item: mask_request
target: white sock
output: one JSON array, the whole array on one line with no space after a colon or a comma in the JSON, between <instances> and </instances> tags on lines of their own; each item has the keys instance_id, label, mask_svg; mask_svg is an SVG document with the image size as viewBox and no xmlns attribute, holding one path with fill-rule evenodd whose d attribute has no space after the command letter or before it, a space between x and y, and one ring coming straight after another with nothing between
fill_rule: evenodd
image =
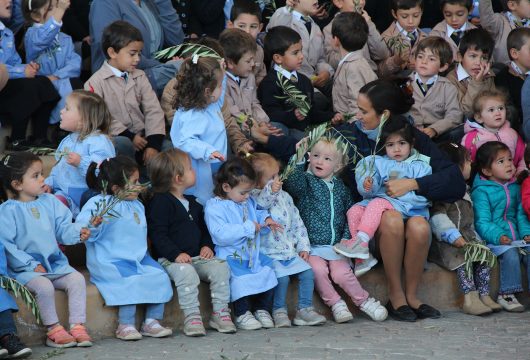
<instances>
[{"instance_id":1,"label":"white sock","mask_svg":"<svg viewBox=\"0 0 530 360\"><path fill-rule=\"evenodd\" d=\"M361 231L360 230L357 234L356 238L363 242L368 243L370 239L369 235Z\"/></svg>"}]
</instances>

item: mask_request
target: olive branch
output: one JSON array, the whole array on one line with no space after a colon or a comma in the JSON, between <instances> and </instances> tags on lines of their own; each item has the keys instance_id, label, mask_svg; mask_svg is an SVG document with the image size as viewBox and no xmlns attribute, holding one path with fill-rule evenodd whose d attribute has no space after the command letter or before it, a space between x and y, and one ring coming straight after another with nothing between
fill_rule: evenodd
<instances>
[{"instance_id":1,"label":"olive branch","mask_svg":"<svg viewBox=\"0 0 530 360\"><path fill-rule=\"evenodd\" d=\"M473 278L473 263L477 262L481 264L484 264L491 268L495 266L497 258L489 248L485 245L481 243L474 241L470 241L465 244L463 248L464 253L465 269L466 276L469 278Z\"/></svg>"},{"instance_id":2,"label":"olive branch","mask_svg":"<svg viewBox=\"0 0 530 360\"><path fill-rule=\"evenodd\" d=\"M213 58L219 60L223 59L216 51L209 47L201 44L184 43L179 45L174 46L158 51L154 55L154 59L170 59L176 56L185 58L190 57L208 57Z\"/></svg>"},{"instance_id":3,"label":"olive branch","mask_svg":"<svg viewBox=\"0 0 530 360\"><path fill-rule=\"evenodd\" d=\"M42 321L38 305L34 295L30 292L28 288L17 281L16 280L6 276L0 275L0 287L10 292L17 298L21 298L25 305L30 309L32 313L35 317L38 324L42 324Z\"/></svg>"},{"instance_id":4,"label":"olive branch","mask_svg":"<svg viewBox=\"0 0 530 360\"><path fill-rule=\"evenodd\" d=\"M279 72L277 72L277 84L281 89L284 94L280 96L275 96L277 99L284 100L295 109L298 109L302 116L306 117L311 109L311 104L307 96L300 91L290 80L284 76Z\"/></svg>"}]
</instances>

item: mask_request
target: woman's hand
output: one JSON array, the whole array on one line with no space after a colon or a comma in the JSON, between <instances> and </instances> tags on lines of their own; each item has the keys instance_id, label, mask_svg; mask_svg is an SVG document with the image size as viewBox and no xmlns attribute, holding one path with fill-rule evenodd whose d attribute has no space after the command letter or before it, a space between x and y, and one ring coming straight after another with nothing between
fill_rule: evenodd
<instances>
[{"instance_id":1,"label":"woman's hand","mask_svg":"<svg viewBox=\"0 0 530 360\"><path fill-rule=\"evenodd\" d=\"M411 191L418 190L419 188L418 184L415 179L396 179L394 180L389 180L385 182L386 194L391 197L397 198Z\"/></svg>"},{"instance_id":2,"label":"woman's hand","mask_svg":"<svg viewBox=\"0 0 530 360\"><path fill-rule=\"evenodd\" d=\"M423 128L421 131L425 134L431 138L435 137L437 134L437 133L434 129L430 128Z\"/></svg>"},{"instance_id":3,"label":"woman's hand","mask_svg":"<svg viewBox=\"0 0 530 360\"><path fill-rule=\"evenodd\" d=\"M207 246L203 246L200 251L200 257L204 259L212 259L214 256L214 252Z\"/></svg>"}]
</instances>

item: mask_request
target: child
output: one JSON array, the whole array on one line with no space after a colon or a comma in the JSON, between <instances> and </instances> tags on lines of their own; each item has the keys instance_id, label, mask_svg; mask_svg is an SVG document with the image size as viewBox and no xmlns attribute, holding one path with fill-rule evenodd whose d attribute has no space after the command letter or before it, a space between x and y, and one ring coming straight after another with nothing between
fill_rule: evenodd
<instances>
[{"instance_id":1,"label":"child","mask_svg":"<svg viewBox=\"0 0 530 360\"><path fill-rule=\"evenodd\" d=\"M386 194L385 183L392 179L417 179L432 174L432 170L429 164L430 159L414 149L414 137L412 125L406 122L393 119L392 121L384 124L381 131L380 140L386 151L386 156L373 155L364 158L357 164L355 174L358 192L365 199L349 209L347 213L348 224L352 238L335 245L334 250L340 254L353 258L357 258L355 272L356 276L361 276L376 264L377 260L371 256L368 250L368 243L374 236L380 222L383 212L387 210L397 210L406 218L421 216L428 219L430 202L424 197L413 191L407 193L397 198L391 197Z\"/></svg>"},{"instance_id":2,"label":"child","mask_svg":"<svg viewBox=\"0 0 530 360\"><path fill-rule=\"evenodd\" d=\"M115 156L114 146L107 134L111 120L111 116L103 99L96 94L81 90L76 90L67 97L65 107L61 112L61 119L60 128L71 133L61 141L55 156L57 162L52 169L50 175L45 181L49 188L72 212L74 217L79 213L81 196L88 188L86 182L86 175L88 167L91 162L99 163L105 159Z\"/></svg>"},{"instance_id":3,"label":"child","mask_svg":"<svg viewBox=\"0 0 530 360\"><path fill-rule=\"evenodd\" d=\"M227 263L214 257L212 241L204 220L203 207L191 196L184 195L184 191L195 184L195 175L189 156L179 149L171 149L157 155L149 165L149 172L154 194L148 209L148 234L159 262L164 267L176 286L180 308L185 314L183 333L188 336L201 336L206 335L199 309L198 286L201 280L210 283L213 313L209 323L211 327L222 333L234 333L236 329L231 319L228 304L230 297L229 281L230 273Z\"/></svg>"},{"instance_id":4,"label":"child","mask_svg":"<svg viewBox=\"0 0 530 360\"><path fill-rule=\"evenodd\" d=\"M56 243L71 245L87 240L91 231L79 224L73 224L71 213L63 204L52 195L44 193L45 187L42 163L38 156L24 151L5 156L0 164L1 194L3 202L0 207L0 241L6 249L7 263L9 274L35 294L43 323L47 328L46 346L61 348L77 346L92 346L91 339L83 325L86 321L86 286L84 277L69 265L66 257ZM69 299L69 315L70 331L65 330L58 320L55 304L55 289L65 290Z\"/></svg>"},{"instance_id":5,"label":"child","mask_svg":"<svg viewBox=\"0 0 530 360\"><path fill-rule=\"evenodd\" d=\"M377 76L373 71L362 53L368 37L368 26L360 13L349 12L339 14L334 18L331 33L333 37L332 42L335 47L339 49L340 56L341 58L334 77L332 94L334 111L343 114L355 115L358 111L357 102L357 97L359 93L359 89L369 82L377 80Z\"/></svg>"},{"instance_id":6,"label":"child","mask_svg":"<svg viewBox=\"0 0 530 360\"><path fill-rule=\"evenodd\" d=\"M499 141L491 141L480 147L477 152L475 162L478 173L474 181L471 195L475 217L475 227L478 234L497 255L500 269L500 287L497 301L506 311L515 312L524 312L524 306L520 304L514 294L518 293L523 291L521 275L521 260L525 265L526 271L530 274L530 266L526 255L521 255L518 247L510 246L514 241L522 239L526 242L530 242L530 223L522 207L520 186L514 181L515 169L509 147Z\"/></svg>"},{"instance_id":7,"label":"child","mask_svg":"<svg viewBox=\"0 0 530 360\"><path fill-rule=\"evenodd\" d=\"M374 72L378 69L376 62L382 61L389 57L389 51L379 32L368 14L364 9L365 4L365 0L356 1L354 0L333 0L333 5L340 10L335 16L343 12L351 12L358 11L366 21L368 29L367 43L362 47L362 55L368 63ZM323 28L325 52L327 62L336 70L342 57L339 52L339 49L333 45L332 27L334 22L334 18L330 23Z\"/></svg>"},{"instance_id":8,"label":"child","mask_svg":"<svg viewBox=\"0 0 530 360\"><path fill-rule=\"evenodd\" d=\"M341 150L339 151L336 139L323 137L314 146L311 150L308 171L305 170L305 159L299 159L294 170L285 182L285 187L292 197L302 219L306 225L311 246L311 254L308 261L312 268L315 275L315 286L324 303L331 308L334 319L338 324L352 320L353 316L345 303L335 289L334 284L340 286L358 307L374 321L384 321L387 316L387 310L368 294L361 286L352 270L350 261L333 251L332 246L342 240L351 238L346 219L346 212L353 204L352 195L343 182L336 176L348 162L348 156Z\"/></svg>"},{"instance_id":9,"label":"child","mask_svg":"<svg viewBox=\"0 0 530 360\"><path fill-rule=\"evenodd\" d=\"M477 28L473 24L468 21L469 13L473 7L473 0L443 0L439 2L444 18L444 20L436 25L429 34L429 36L437 36L443 38L448 42L452 49L453 53L453 60L458 61L458 53L460 42L466 31Z\"/></svg>"},{"instance_id":10,"label":"child","mask_svg":"<svg viewBox=\"0 0 530 360\"><path fill-rule=\"evenodd\" d=\"M458 92L457 96L460 107L466 118L471 118L473 115L473 103L474 99L478 93L484 90L495 90L494 75L490 69L491 65L490 61L493 50L494 44L493 40L487 31L480 29L473 29L465 32L461 39L458 50L458 56L459 62L457 66L447 74L447 78L457 88Z\"/></svg>"},{"instance_id":11,"label":"child","mask_svg":"<svg viewBox=\"0 0 530 360\"><path fill-rule=\"evenodd\" d=\"M75 222L79 224L91 224L92 233L86 244L86 259L92 282L96 285L107 306L118 306L118 326L115 337L122 340L138 340L145 336L158 338L172 335L171 329L162 327L159 322L163 317L164 305L172 298L172 290L169 278L161 266L148 255L147 248L147 225L143 206L137 198L142 186L138 186L139 172L135 161L125 156L119 156L104 160L101 164L91 163L87 173L87 183L91 189L96 189L106 193L91 198L83 207ZM137 304L146 304L145 319L141 327L141 333L135 328L135 317ZM102 204L115 203L112 212L118 216L102 219L99 215Z\"/></svg>"},{"instance_id":12,"label":"child","mask_svg":"<svg viewBox=\"0 0 530 360\"><path fill-rule=\"evenodd\" d=\"M264 254L274 259L273 265L278 281L278 285L274 291L273 306L273 313L274 323L277 328L291 326L291 322L287 314L286 299L290 276L296 276L298 280L298 307L296 315L293 321L295 325L319 325L325 323L326 319L312 308L312 300L314 285L314 276L310 266L307 262L309 258L310 246L307 230L290 195L281 189L282 183L278 176L280 168L277 160L269 154L263 153L256 153L248 158L257 176L257 189L253 190L252 195L260 208L269 210L274 219L284 227L282 232L264 234L262 238L262 245L261 249Z\"/></svg>"},{"instance_id":13,"label":"child","mask_svg":"<svg viewBox=\"0 0 530 360\"><path fill-rule=\"evenodd\" d=\"M227 23L227 28L238 28L250 34L255 42L258 35L261 31L263 27L261 10L258 4L254 1L240 0L239 1L235 1L230 14L230 19ZM254 57L253 73L255 78L256 87L260 83L267 74L264 58L264 51L261 46L257 45Z\"/></svg>"},{"instance_id":14,"label":"child","mask_svg":"<svg viewBox=\"0 0 530 360\"><path fill-rule=\"evenodd\" d=\"M389 50L391 56L379 64L379 70L380 76L385 76L400 73L403 69L405 77L415 67L415 59L414 55L417 51L417 44L427 36L419 27L423 12L423 0L391 0L391 12L395 21L381 35Z\"/></svg>"},{"instance_id":15,"label":"child","mask_svg":"<svg viewBox=\"0 0 530 360\"><path fill-rule=\"evenodd\" d=\"M481 315L502 310L501 306L492 300L490 296L490 277L491 269L486 265L478 263L473 263L473 276L469 279L465 270L463 253L461 249L469 242L484 243L475 231L473 207L469 193L467 191L464 198L452 203L436 202L431 209L432 216L430 222L435 239L430 248L428 259L451 271L456 271L460 288L464 295L463 311L468 314L475 315ZM443 143L438 147L447 154L451 160L459 166L465 180L469 180L471 172L471 160L468 150L461 145L453 143Z\"/></svg>"},{"instance_id":16,"label":"child","mask_svg":"<svg viewBox=\"0 0 530 360\"><path fill-rule=\"evenodd\" d=\"M170 132L172 142L174 146L186 152L192 160L192 165L196 173L197 179L196 184L188 189L185 193L195 196L201 205L213 196L213 176L219 167L219 162L224 161L227 155L227 138L225 126L221 111L224 101L227 80L224 74L224 69L216 58L197 56L184 61L177 75L175 106L178 110L176 111Z\"/></svg>"},{"instance_id":17,"label":"child","mask_svg":"<svg viewBox=\"0 0 530 360\"><path fill-rule=\"evenodd\" d=\"M60 112L64 107L66 98L72 91L72 85L71 80L80 76L81 68L81 57L75 52L74 45L70 36L60 32L64 15L70 4L70 0L23 0L22 9L26 21L33 24L27 31L24 37L24 45L26 53L26 60L39 64L38 74L46 76L50 79L61 96L61 100L54 109L49 120L50 124L54 124L60 121Z\"/></svg>"},{"instance_id":18,"label":"child","mask_svg":"<svg viewBox=\"0 0 530 360\"><path fill-rule=\"evenodd\" d=\"M268 211L264 210L258 210L255 200L249 196L256 183L256 174L248 162L237 158L233 158L222 165L216 176L216 186L214 192L216 196L208 201L205 208L205 220L215 245L215 252L219 258L227 261L231 271L230 286L231 299L233 303L237 327L244 330L254 330L262 328L273 328L274 324L270 314L273 300L274 289L278 283L272 267L272 259L260 253L260 234L271 230L278 230L279 225L272 220Z\"/></svg>"},{"instance_id":19,"label":"child","mask_svg":"<svg viewBox=\"0 0 530 360\"><path fill-rule=\"evenodd\" d=\"M35 63L23 64L20 57L15 48L15 38L13 32L0 21L0 30L2 34L0 41L0 63L5 64L8 72L8 81L4 88L0 90L0 117L2 124L6 123L12 125L9 147L14 150L24 150L31 146L51 146L47 136L47 130L51 112L61 98L48 78L40 76L36 76L40 66ZM11 0L1 0L0 7L0 19L9 19L11 15ZM26 140L26 130L31 117L34 136L34 140Z\"/></svg>"},{"instance_id":20,"label":"child","mask_svg":"<svg viewBox=\"0 0 530 360\"><path fill-rule=\"evenodd\" d=\"M96 93L104 98L112 117L110 132L113 138L117 154L125 155L137 160L138 164L145 164L164 148L170 148L171 144L165 138L165 128L164 115L159 102L144 71L137 69L144 43L140 31L125 21L115 21L105 28L102 37L102 46L107 60L92 76L85 84L85 89Z\"/></svg>"},{"instance_id":21,"label":"child","mask_svg":"<svg viewBox=\"0 0 530 360\"><path fill-rule=\"evenodd\" d=\"M303 73L299 72L304 56L302 52L302 40L297 32L285 26L278 26L269 30L265 38L265 51L268 57L272 58L273 66L258 88L258 96L263 108L275 126L279 127L287 135L301 139L304 131L308 125L331 121L335 123L342 121L342 115L318 110L314 108L314 91L311 82ZM306 101L311 107L306 117L299 110L295 108L284 99L286 95L279 84L278 72L282 80L288 80L290 85L294 85L301 94L306 96Z\"/></svg>"},{"instance_id":22,"label":"child","mask_svg":"<svg viewBox=\"0 0 530 360\"><path fill-rule=\"evenodd\" d=\"M505 9L505 13L494 13L492 5L492 0L481 0L479 4L480 22L481 26L491 34L495 41L495 49L493 55L493 61L504 64L510 62L509 54L511 47L507 46L507 39L510 32L514 29L522 27L528 27L528 19L530 19L530 0L504 0L503 3Z\"/></svg>"},{"instance_id":23,"label":"child","mask_svg":"<svg viewBox=\"0 0 530 360\"><path fill-rule=\"evenodd\" d=\"M521 136L514 130L510 127L510 123L506 119L506 99L505 94L497 90L485 90L477 95L474 102L474 121L467 120L464 129L466 133L461 142L470 152L472 161L475 161L477 150L486 143L492 141L501 141L509 147L513 158L513 162L517 169L516 174L520 173L526 169L524 158L525 145Z\"/></svg>"},{"instance_id":24,"label":"child","mask_svg":"<svg viewBox=\"0 0 530 360\"><path fill-rule=\"evenodd\" d=\"M421 41L417 46L415 56L416 70L411 76L411 84L414 101L411 112L416 127L430 137L441 141L445 138L455 138L458 142L463 135L461 127L463 116L457 98L458 90L449 80L438 74L447 70L452 61L452 51L448 43L440 37L430 37Z\"/></svg>"}]
</instances>

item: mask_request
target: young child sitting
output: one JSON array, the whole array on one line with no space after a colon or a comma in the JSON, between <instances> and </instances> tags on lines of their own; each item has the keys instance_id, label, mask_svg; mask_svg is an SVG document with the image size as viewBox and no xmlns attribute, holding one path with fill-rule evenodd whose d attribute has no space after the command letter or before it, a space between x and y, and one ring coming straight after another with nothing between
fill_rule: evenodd
<instances>
[{"instance_id":1,"label":"young child sitting","mask_svg":"<svg viewBox=\"0 0 530 360\"><path fill-rule=\"evenodd\" d=\"M478 172L474 181L471 195L475 217L475 225L476 231L498 257L500 269L500 287L497 301L506 311L515 312L524 312L524 306L519 303L514 294L523 292L521 273L521 263L525 264L526 272L530 273L530 263L527 259L528 255L521 255L519 247L512 243L519 239L530 243L530 223L521 205L521 193L520 186L514 180L515 170L510 149L503 143L496 141L491 141L480 147L477 152L475 162Z\"/></svg>"},{"instance_id":2,"label":"young child sitting","mask_svg":"<svg viewBox=\"0 0 530 360\"><path fill-rule=\"evenodd\" d=\"M42 163L38 156L27 152L17 152L3 157L0 164L1 196L3 202L0 206L0 242L5 246L9 274L35 294L42 320L47 329L46 346L61 348L77 346L92 346L92 341L84 325L86 321L86 286L84 276L69 265L68 260L58 246L58 242L65 245L73 245L88 239L91 233L86 224L73 224L71 212L54 196L44 193L45 187ZM68 294L70 332L59 323L55 301L55 289L63 290Z\"/></svg>"},{"instance_id":3,"label":"young child sitting","mask_svg":"<svg viewBox=\"0 0 530 360\"><path fill-rule=\"evenodd\" d=\"M268 210L276 221L283 226L283 231L274 233L270 232L263 235L261 249L264 254L274 259L273 265L279 285L274 289L273 312L274 323L277 328L291 326L291 322L288 316L286 304L287 291L291 276L296 276L298 280L298 307L293 323L298 326L309 325L321 325L327 320L313 309L312 300L314 285L314 276L308 261L311 248L306 228L290 195L281 189L282 183L279 179L279 163L274 157L265 153L256 153L248 158L257 175L257 188L251 193L260 208Z\"/></svg>"},{"instance_id":4,"label":"young child sitting","mask_svg":"<svg viewBox=\"0 0 530 360\"><path fill-rule=\"evenodd\" d=\"M506 99L505 94L497 90L485 90L477 95L474 101L474 121L468 120L464 127L465 135L460 143L470 151L472 161L474 161L476 156L477 150L486 143L492 141L502 141L510 150L513 158L513 162L516 167L516 175L526 169L524 158L525 145L523 139L516 131L511 128L509 123L506 118Z\"/></svg>"},{"instance_id":5,"label":"young child sitting","mask_svg":"<svg viewBox=\"0 0 530 360\"><path fill-rule=\"evenodd\" d=\"M472 315L481 315L490 313L494 311L499 311L503 308L490 298L490 276L491 270L487 265L479 263L473 263L473 277L468 277L465 270L465 261L462 249L468 242L483 243L474 226L474 216L473 207L469 193L467 191L464 198L453 203L435 202L432 206L430 223L435 239L431 245L428 259L451 271L456 271L460 289L464 294L463 312ZM461 145L453 143L443 143L438 147L446 153L453 162L459 166L465 180L469 180L471 173L471 160L468 150Z\"/></svg>"},{"instance_id":6,"label":"young child sitting","mask_svg":"<svg viewBox=\"0 0 530 360\"><path fill-rule=\"evenodd\" d=\"M429 37L418 44L415 55L416 70L411 76L411 84L414 103L411 109L411 114L414 119L415 126L431 138L435 138L439 141L455 138L458 142L463 135L461 127L463 116L457 98L458 90L449 80L438 74L447 70L452 61L452 52L448 43L440 37Z\"/></svg>"},{"instance_id":7,"label":"young child sitting","mask_svg":"<svg viewBox=\"0 0 530 360\"><path fill-rule=\"evenodd\" d=\"M155 256L175 283L180 308L185 314L183 333L188 336L202 336L206 335L199 308L198 289L201 280L210 284L213 313L209 323L211 327L223 333L234 333L236 329L231 319L228 304L230 300L230 272L227 263L214 257L212 241L204 220L203 208L193 196L184 195L184 191L195 184L195 175L189 156L179 149L170 149L157 155L148 165L152 188L155 193L148 206L148 235L152 243Z\"/></svg>"},{"instance_id":8,"label":"young child sitting","mask_svg":"<svg viewBox=\"0 0 530 360\"><path fill-rule=\"evenodd\" d=\"M274 125L282 129L283 133L301 140L304 131L308 125L331 121L335 123L342 121L342 115L318 110L314 107L314 91L311 82L303 73L299 72L304 56L302 52L302 40L297 32L285 26L278 26L269 30L265 38L265 52L273 61L274 65L258 87L258 97L264 110L272 121ZM311 107L306 116L284 99L286 95L282 89L278 77L283 81L286 80L298 90L300 94L306 96L306 101Z\"/></svg>"},{"instance_id":9,"label":"young child sitting","mask_svg":"<svg viewBox=\"0 0 530 360\"><path fill-rule=\"evenodd\" d=\"M463 36L469 30L477 28L473 24L468 21L469 13L473 7L473 0L439 0L441 10L445 19L436 25L429 34L429 36L437 36L443 38L449 43L453 52L453 60L458 61L459 46Z\"/></svg>"},{"instance_id":10,"label":"young child sitting","mask_svg":"<svg viewBox=\"0 0 530 360\"><path fill-rule=\"evenodd\" d=\"M374 72L378 69L376 62L382 61L389 57L389 51L378 30L368 14L364 9L365 4L365 0L333 0L333 4L339 11L335 16L344 12L359 12L365 20L368 26L368 31L367 42L362 48L362 55L368 63ZM336 70L343 56L340 55L339 50L333 44L332 28L335 18L330 23L323 28L325 52L327 62Z\"/></svg>"},{"instance_id":11,"label":"young child sitting","mask_svg":"<svg viewBox=\"0 0 530 360\"><path fill-rule=\"evenodd\" d=\"M389 50L391 56L379 64L379 69L380 77L397 74L405 70L403 75L405 76L415 68L415 55L419 42L428 36L419 28L423 12L423 0L391 0L391 11L394 21L381 35Z\"/></svg>"},{"instance_id":12,"label":"young child sitting","mask_svg":"<svg viewBox=\"0 0 530 360\"><path fill-rule=\"evenodd\" d=\"M332 246L342 240L352 239L346 219L346 212L353 204L353 199L350 191L337 176L340 171L348 162L348 156L344 154L343 149L339 150L336 140L330 137L323 137L310 150L309 165L306 172L305 158L297 158L298 162L295 168L284 183L286 189L292 197L307 228L311 247L309 262L315 275L315 287L325 304L331 308L334 319L337 323L349 322L353 317L346 304L334 287L334 283L341 287L357 306L373 320L382 321L386 319L388 314L386 309L363 289L351 268L351 262L346 258L334 252ZM303 141L302 145L307 151L307 143Z\"/></svg>"},{"instance_id":13,"label":"young child sitting","mask_svg":"<svg viewBox=\"0 0 530 360\"><path fill-rule=\"evenodd\" d=\"M75 51L73 42L71 37L61 32L62 21L65 11L70 7L70 0L23 0L22 11L26 21L33 24L27 31L24 37L24 46L26 54L26 61L34 62L40 65L38 75L47 76L52 82L61 96L61 100L51 114L50 123L54 124L60 121L60 112L64 107L67 96L71 93L73 88L71 82L75 78L79 78L81 71L81 58Z\"/></svg>"},{"instance_id":14,"label":"young child sitting","mask_svg":"<svg viewBox=\"0 0 530 360\"><path fill-rule=\"evenodd\" d=\"M274 322L270 314L273 301L274 289L278 283L272 265L272 259L261 253L261 242L260 235L272 230L276 231L281 228L271 217L267 210L258 210L255 200L250 197L250 193L254 189L256 181L256 175L250 164L246 160L234 158L223 164L216 175L216 186L214 192L216 196L208 201L205 208L205 220L215 245L215 252L220 259L226 260L230 268L231 275L230 282L230 293L236 318L236 325L239 329L250 330L274 327Z\"/></svg>"},{"instance_id":15,"label":"young child sitting","mask_svg":"<svg viewBox=\"0 0 530 360\"><path fill-rule=\"evenodd\" d=\"M477 94L484 90L495 90L494 75L490 69L491 65L490 61L493 50L494 44L493 40L487 31L480 29L473 29L465 32L461 39L458 49L458 56L459 62L457 66L447 74L447 78L457 88L458 92L457 96L460 107L466 118L472 118L473 114L473 102Z\"/></svg>"},{"instance_id":16,"label":"young child sitting","mask_svg":"<svg viewBox=\"0 0 530 360\"><path fill-rule=\"evenodd\" d=\"M512 60L509 54L511 47L507 46L507 39L511 31L517 28L528 27L529 25L528 19L530 19L530 4L528 0L503 0L502 2L505 9L505 13L494 13L492 5L492 0L481 0L479 4L480 22L481 26L491 34L495 41L495 49L492 57L494 62L505 64Z\"/></svg>"},{"instance_id":17,"label":"young child sitting","mask_svg":"<svg viewBox=\"0 0 530 360\"><path fill-rule=\"evenodd\" d=\"M106 306L118 306L118 326L115 337L122 340L140 340L144 336L159 338L171 335L173 330L161 326L159 322L163 317L165 303L172 298L172 290L169 278L163 268L149 256L147 249L147 227L144 207L137 197L142 188L138 183L139 177L138 167L135 161L124 155L104 160L101 164L91 163L87 173L87 182L90 188L106 192L89 199L76 219L77 224L91 225L92 233L86 244L86 259L91 281L96 285L104 300ZM135 328L137 304L146 304L145 319L141 327L141 333ZM116 216L100 215L102 204L108 204L115 203L111 210Z\"/></svg>"},{"instance_id":18,"label":"young child sitting","mask_svg":"<svg viewBox=\"0 0 530 360\"><path fill-rule=\"evenodd\" d=\"M352 237L334 246L335 251L347 257L356 258L355 275L360 277L378 262L368 251L368 241L373 238L380 223L383 212L390 209L399 211L405 219L420 215L428 220L430 202L423 196L411 191L397 198L391 197L386 194L385 184L388 180L399 179L415 179L432 174L432 170L429 164L430 159L414 149L414 136L412 126L404 119L397 118L384 124L381 130L380 142L386 151L386 156L371 155L364 158L357 163L355 174L358 192L365 199L349 209L347 213L348 224Z\"/></svg>"},{"instance_id":19,"label":"young child sitting","mask_svg":"<svg viewBox=\"0 0 530 360\"><path fill-rule=\"evenodd\" d=\"M363 55L362 50L366 43L368 35L368 26L360 13L349 12L339 14L334 18L331 33L333 37L332 42L335 47L338 48L341 58L334 77L332 94L334 111L352 116L356 114L358 110L357 103L357 97L359 93L359 89L369 82L377 80L377 76L373 71Z\"/></svg>"},{"instance_id":20,"label":"young child sitting","mask_svg":"<svg viewBox=\"0 0 530 360\"><path fill-rule=\"evenodd\" d=\"M80 211L81 196L88 188L86 181L86 176L89 164L93 162L99 163L105 159L115 156L115 150L111 140L107 134L111 121L111 116L103 99L96 94L81 90L76 90L67 97L65 108L61 112L61 119L60 128L71 133L62 140L55 155L57 162L53 167L49 176L45 181L49 191L53 192L72 212L75 217Z\"/></svg>"},{"instance_id":21,"label":"young child sitting","mask_svg":"<svg viewBox=\"0 0 530 360\"><path fill-rule=\"evenodd\" d=\"M160 151L164 148L170 148L171 144L165 138L165 126L164 115L159 102L144 71L137 69L144 43L140 31L125 21L115 21L105 28L102 37L102 46L107 60L92 76L85 84L85 89L98 94L105 100L112 117L110 132L113 138L117 154L125 155L137 160L138 164L145 164Z\"/></svg>"}]
</instances>

